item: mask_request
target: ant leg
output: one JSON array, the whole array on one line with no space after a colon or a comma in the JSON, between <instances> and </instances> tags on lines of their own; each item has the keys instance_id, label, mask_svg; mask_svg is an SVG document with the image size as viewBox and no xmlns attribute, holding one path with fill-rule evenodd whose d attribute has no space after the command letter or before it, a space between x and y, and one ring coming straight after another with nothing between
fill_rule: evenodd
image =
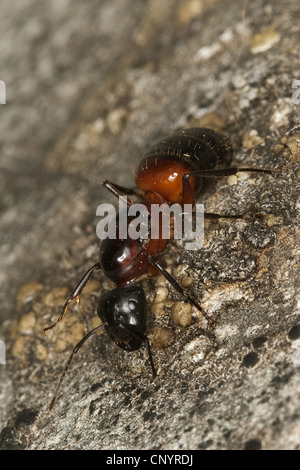
<instances>
[{"instance_id":1,"label":"ant leg","mask_svg":"<svg viewBox=\"0 0 300 470\"><path fill-rule=\"evenodd\" d=\"M263 173L272 175L274 172L273 170L267 169L243 168L234 167L228 168L212 170L196 170L190 173L187 173L182 176L182 207L186 204L191 204L193 208L195 204L195 195L190 183L190 176L210 177L225 176L235 175L239 172L250 172ZM217 214L213 214L209 215L208 213L203 215L204 217L211 218L243 218L245 215L237 216L222 216ZM257 218L261 215L257 214Z\"/></svg>"},{"instance_id":2,"label":"ant leg","mask_svg":"<svg viewBox=\"0 0 300 470\"><path fill-rule=\"evenodd\" d=\"M147 344L148 354L152 370L153 378L155 378L157 374L154 364L149 341L147 336L145 335L139 334L135 331L134 331L129 327L127 326L123 328L125 328L129 331L134 335L139 338Z\"/></svg>"},{"instance_id":3,"label":"ant leg","mask_svg":"<svg viewBox=\"0 0 300 470\"><path fill-rule=\"evenodd\" d=\"M194 175L196 176L209 177L226 176L235 175L239 172L250 172L263 173L272 175L273 174L273 170L267 169L245 168L233 167L228 168L219 169L211 170L196 170L190 173L186 173L183 177L182 179L189 179L190 176Z\"/></svg>"},{"instance_id":4,"label":"ant leg","mask_svg":"<svg viewBox=\"0 0 300 470\"><path fill-rule=\"evenodd\" d=\"M134 188L129 188L119 185L118 185L107 180L106 179L103 183L104 186L108 189L110 190L109 186L113 187L121 193L126 194L133 194L139 197L141 196L141 193L139 192Z\"/></svg>"},{"instance_id":5,"label":"ant leg","mask_svg":"<svg viewBox=\"0 0 300 470\"><path fill-rule=\"evenodd\" d=\"M184 297L200 311L206 319L211 326L213 326L214 322L201 307L198 303L193 300L183 289L173 277L166 271L158 259L157 261L157 259L153 261L153 263L159 270L174 288L174 289Z\"/></svg>"},{"instance_id":6,"label":"ant leg","mask_svg":"<svg viewBox=\"0 0 300 470\"><path fill-rule=\"evenodd\" d=\"M129 198L127 198L127 194L130 194L123 190L126 188L122 188L107 180L106 179L103 183L103 186L111 192L112 194L121 199L124 199L124 196L126 196L127 205L129 206L133 204L132 200Z\"/></svg>"},{"instance_id":7,"label":"ant leg","mask_svg":"<svg viewBox=\"0 0 300 470\"><path fill-rule=\"evenodd\" d=\"M219 219L224 218L233 219L246 218L246 214L245 213L241 214L226 214L210 213L204 212L203 214L204 218L209 219ZM197 217L197 213L196 211L192 211L191 213L192 217ZM254 216L259 217L260 217L260 214L255 213ZM186 212L182 212L182 215L186 214L184 213Z\"/></svg>"},{"instance_id":8,"label":"ant leg","mask_svg":"<svg viewBox=\"0 0 300 470\"><path fill-rule=\"evenodd\" d=\"M74 355L76 354L81 347L86 341L88 339L98 330L104 326L103 323L92 330L80 340L74 348L67 362L59 381L55 389L49 408L51 411L53 407L57 396L64 378L69 368Z\"/></svg>"},{"instance_id":9,"label":"ant leg","mask_svg":"<svg viewBox=\"0 0 300 470\"><path fill-rule=\"evenodd\" d=\"M141 194L139 194L132 188L126 188L122 186L118 185L107 180L105 180L102 185L118 198L122 198L127 195L132 194L138 197L141 197ZM133 203L131 199L127 198L127 202L128 206L132 205Z\"/></svg>"},{"instance_id":10,"label":"ant leg","mask_svg":"<svg viewBox=\"0 0 300 470\"><path fill-rule=\"evenodd\" d=\"M193 208L195 204L195 197L194 192L191 186L189 178L191 174L184 174L182 178L182 207L186 204L191 204Z\"/></svg>"},{"instance_id":11,"label":"ant leg","mask_svg":"<svg viewBox=\"0 0 300 470\"><path fill-rule=\"evenodd\" d=\"M239 172L250 172L263 173L272 175L274 172L273 170L267 169L243 168L233 167L231 168L227 168L211 170L196 170L192 172L184 174L182 177L182 205L187 204L191 204L194 208L195 200L194 192L190 184L190 176L210 177L225 176L235 175Z\"/></svg>"},{"instance_id":12,"label":"ant leg","mask_svg":"<svg viewBox=\"0 0 300 470\"><path fill-rule=\"evenodd\" d=\"M152 355L149 341L147 336L145 336L145 340L147 345L148 353L149 358L152 370L153 378L155 378L157 374L154 364Z\"/></svg>"},{"instance_id":13,"label":"ant leg","mask_svg":"<svg viewBox=\"0 0 300 470\"><path fill-rule=\"evenodd\" d=\"M75 288L73 292L70 297L66 301L60 314L56 321L48 327L44 328L43 331L44 332L55 327L56 325L62 321L67 310L70 302L74 300L74 299L78 300L80 295L85 287L93 272L101 269L99 261L89 269L84 275Z\"/></svg>"},{"instance_id":14,"label":"ant leg","mask_svg":"<svg viewBox=\"0 0 300 470\"><path fill-rule=\"evenodd\" d=\"M256 218L258 219L263 217L263 215L259 213L247 214L248 213L236 214L228 214L224 215L215 213L204 213L204 218L211 219L218 219L223 218L232 219L236 219L253 220L251 219ZM195 213L193 212L193 217Z\"/></svg>"},{"instance_id":15,"label":"ant leg","mask_svg":"<svg viewBox=\"0 0 300 470\"><path fill-rule=\"evenodd\" d=\"M238 218L243 218L244 216L243 214L237 215L233 215L227 214L229 215L223 215L215 213L204 213L204 218L211 219L229 218L237 219Z\"/></svg>"}]
</instances>

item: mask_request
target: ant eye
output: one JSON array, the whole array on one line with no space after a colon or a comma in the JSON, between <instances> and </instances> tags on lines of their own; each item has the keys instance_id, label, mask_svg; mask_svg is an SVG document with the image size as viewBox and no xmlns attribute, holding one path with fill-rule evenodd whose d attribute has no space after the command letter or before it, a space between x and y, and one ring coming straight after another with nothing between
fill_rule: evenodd
<instances>
[{"instance_id":1,"label":"ant eye","mask_svg":"<svg viewBox=\"0 0 300 470\"><path fill-rule=\"evenodd\" d=\"M128 305L129 308L131 312L134 312L137 308L137 303L134 301L130 301Z\"/></svg>"}]
</instances>

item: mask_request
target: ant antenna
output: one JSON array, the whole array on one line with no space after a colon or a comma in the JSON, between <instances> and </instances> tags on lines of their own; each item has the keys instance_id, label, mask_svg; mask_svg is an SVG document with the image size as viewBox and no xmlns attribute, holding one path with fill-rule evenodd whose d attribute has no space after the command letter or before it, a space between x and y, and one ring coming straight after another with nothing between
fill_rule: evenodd
<instances>
[{"instance_id":1,"label":"ant antenna","mask_svg":"<svg viewBox=\"0 0 300 470\"><path fill-rule=\"evenodd\" d=\"M103 327L105 327L103 323L92 330L80 340L74 348L67 362L63 372L57 385L55 389L54 394L49 407L49 410L52 410L53 407L62 384L64 378L70 366L70 364L74 355L75 354L76 354L81 347L86 341L88 339L98 330Z\"/></svg>"},{"instance_id":2,"label":"ant antenna","mask_svg":"<svg viewBox=\"0 0 300 470\"><path fill-rule=\"evenodd\" d=\"M99 262L95 264L84 274L84 275L75 288L73 292L69 298L67 299L59 316L55 322L49 326L43 329L44 334L47 330L54 328L58 323L62 321L68 308L69 304L72 300L76 299L77 303L79 301L79 297L91 276L93 272L101 269L100 263Z\"/></svg>"},{"instance_id":3,"label":"ant antenna","mask_svg":"<svg viewBox=\"0 0 300 470\"><path fill-rule=\"evenodd\" d=\"M154 364L152 355L149 341L147 335L145 338L147 345L148 350L148 354L152 370L153 377L154 379L157 375L157 373Z\"/></svg>"}]
</instances>

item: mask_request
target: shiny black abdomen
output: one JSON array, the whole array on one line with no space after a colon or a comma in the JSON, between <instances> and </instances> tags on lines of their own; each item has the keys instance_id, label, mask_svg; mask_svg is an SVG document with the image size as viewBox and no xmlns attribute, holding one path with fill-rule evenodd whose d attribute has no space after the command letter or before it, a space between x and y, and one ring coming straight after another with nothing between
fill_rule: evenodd
<instances>
[{"instance_id":1,"label":"shiny black abdomen","mask_svg":"<svg viewBox=\"0 0 300 470\"><path fill-rule=\"evenodd\" d=\"M228 137L218 131L206 128L189 128L170 135L158 142L151 148L146 153L143 158L143 161L152 156L156 156L157 158L161 158L165 155L173 156L175 160L183 160L190 163L192 170L210 170L230 167L233 155L233 148L231 142Z\"/></svg>"}]
</instances>

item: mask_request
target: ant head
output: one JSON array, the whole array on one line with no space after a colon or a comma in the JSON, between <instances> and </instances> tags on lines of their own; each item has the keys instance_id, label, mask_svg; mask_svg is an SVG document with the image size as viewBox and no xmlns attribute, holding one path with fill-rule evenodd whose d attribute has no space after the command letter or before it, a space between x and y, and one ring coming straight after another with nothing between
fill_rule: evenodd
<instances>
[{"instance_id":1,"label":"ant head","mask_svg":"<svg viewBox=\"0 0 300 470\"><path fill-rule=\"evenodd\" d=\"M145 294L142 288L138 286L123 287L112 290L102 295L99 301L98 308L98 315L102 321L107 332L111 339L120 347L128 351L132 351L140 348L147 339L145 335L146 329L146 301Z\"/></svg>"},{"instance_id":2,"label":"ant head","mask_svg":"<svg viewBox=\"0 0 300 470\"><path fill-rule=\"evenodd\" d=\"M68 370L73 357L85 342L89 338L97 331L104 326L108 334L118 346L126 350L131 351L138 349L146 342L151 366L154 378L156 374L156 371L153 362L148 339L145 334L146 330L146 300L144 291L141 287L135 286L133 287L117 288L102 295L99 302L98 309L98 315L103 323L92 330L79 341L73 350L65 367L54 393L50 406L50 410L53 408L64 378Z\"/></svg>"}]
</instances>

